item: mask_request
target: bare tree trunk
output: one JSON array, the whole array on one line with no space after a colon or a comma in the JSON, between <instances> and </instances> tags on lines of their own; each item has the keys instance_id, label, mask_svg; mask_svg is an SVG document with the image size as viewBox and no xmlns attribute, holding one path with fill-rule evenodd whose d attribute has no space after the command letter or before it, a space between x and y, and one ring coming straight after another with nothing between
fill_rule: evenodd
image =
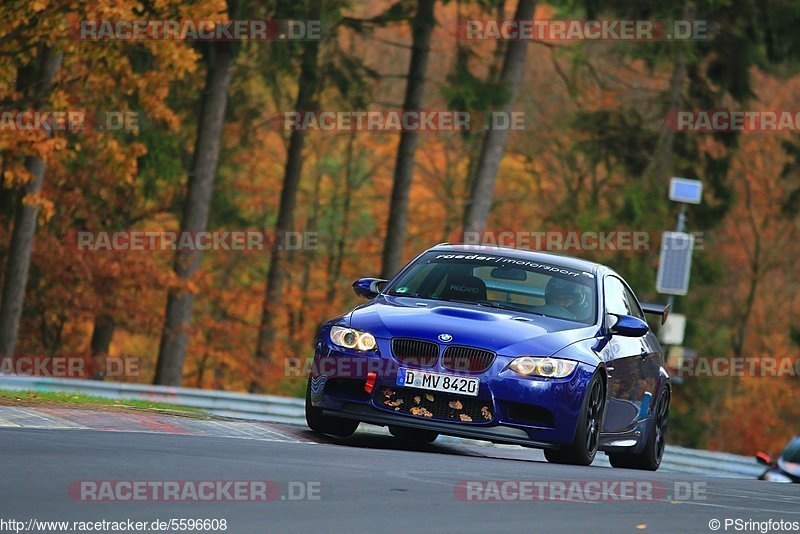
<instances>
[{"instance_id":1,"label":"bare tree trunk","mask_svg":"<svg viewBox=\"0 0 800 534\"><path fill-rule=\"evenodd\" d=\"M13 191L10 187L6 189L4 181L0 181L0 212L13 211L9 209L13 204ZM8 152L4 150L0 150L0 176L4 176L8 162ZM5 251L3 245L4 245L5 237L0 242L0 265L5 264ZM2 281L2 277L0 277L0 282Z\"/></svg>"},{"instance_id":2,"label":"bare tree trunk","mask_svg":"<svg viewBox=\"0 0 800 534\"><path fill-rule=\"evenodd\" d=\"M654 185L659 186L673 174L673 153L675 133L671 128L662 128L656 143L653 156L643 174L645 186L650 187ZM669 86L668 99L669 112L675 112L679 110L684 99L683 95L685 82L687 77L686 56L685 46L680 42L672 42L675 60ZM682 20L691 20L695 9L688 3L682 10Z\"/></svg>"},{"instance_id":3,"label":"bare tree trunk","mask_svg":"<svg viewBox=\"0 0 800 534\"><path fill-rule=\"evenodd\" d=\"M470 135L469 148L469 162L466 177L466 186L465 190L471 192L474 184L480 158L486 139L485 137L476 133L473 140ZM489 83L497 83L501 74L507 42L501 39L496 42L486 80ZM495 20L505 20L505 0L498 0L495 6ZM469 198L465 199L462 195L462 206L464 217L466 212L466 208L469 204ZM469 56L467 53L462 61L469 62ZM448 232L444 241L450 240L450 230ZM459 41L456 46L460 48L463 44Z\"/></svg>"},{"instance_id":4,"label":"bare tree trunk","mask_svg":"<svg viewBox=\"0 0 800 534\"><path fill-rule=\"evenodd\" d=\"M753 233L753 246L752 253L749 258L750 276L748 294L737 320L739 325L734 331L731 341L734 356L741 357L744 350L747 332L760 281L766 266L762 257L762 236L761 229L754 216L753 193L749 183L745 177L743 181L744 191L743 199L749 215L746 219Z\"/></svg>"},{"instance_id":5,"label":"bare tree trunk","mask_svg":"<svg viewBox=\"0 0 800 534\"><path fill-rule=\"evenodd\" d=\"M509 133L508 129L487 130L482 148L466 210L463 230L480 232L485 230L492 203L497 174ZM508 113L512 111L514 97L521 80L527 52L527 40L508 41L500 80L508 93L508 101L500 111ZM535 0L519 0L514 20L533 20L536 4Z\"/></svg>"},{"instance_id":6,"label":"bare tree trunk","mask_svg":"<svg viewBox=\"0 0 800 534\"><path fill-rule=\"evenodd\" d=\"M103 361L108 356L116 325L112 316L106 313L100 312L95 315L91 340L90 345L91 354L93 365L90 378L103 379L104 375Z\"/></svg>"},{"instance_id":7,"label":"bare tree trunk","mask_svg":"<svg viewBox=\"0 0 800 534\"><path fill-rule=\"evenodd\" d=\"M274 339L274 317L279 308L281 292L283 262L286 251L282 249L283 240L287 232L293 231L294 215L297 194L302 170L305 132L299 129L291 132L278 215L268 271L255 357L257 361L270 362ZM317 109L316 94L318 90L318 63L319 41L308 41L302 55L298 94L295 109L299 111L312 111ZM320 12L318 3L316 13Z\"/></svg>"},{"instance_id":8,"label":"bare tree trunk","mask_svg":"<svg viewBox=\"0 0 800 534\"><path fill-rule=\"evenodd\" d=\"M673 152L675 133L672 129L662 128L656 144L653 156L643 174L647 186L654 184L659 185L673 175ZM669 111L674 112L678 110L682 101L683 87L686 76L686 70L685 59L683 55L679 55L674 66L670 82L669 97Z\"/></svg>"},{"instance_id":9,"label":"bare tree trunk","mask_svg":"<svg viewBox=\"0 0 800 534\"><path fill-rule=\"evenodd\" d=\"M738 326L735 330L731 340L732 349L734 357L740 357L743 355L749 322L754 305L761 274L760 272L758 260L754 260L751 265L751 275L748 290L748 294L743 306L742 311L738 318Z\"/></svg>"},{"instance_id":10,"label":"bare tree trunk","mask_svg":"<svg viewBox=\"0 0 800 534\"><path fill-rule=\"evenodd\" d=\"M0 357L9 357L14 354L23 307L39 207L36 203L25 204L25 198L34 196L40 192L43 184L45 168L45 161L37 156L27 156L24 163L32 178L22 189L16 211L6 267L2 297L0 301ZM30 72L31 78L30 82L24 81L23 89L30 88L31 101L33 109L38 109L43 105L51 87L55 75L61 64L62 54L45 47L40 60L38 73Z\"/></svg>"},{"instance_id":11,"label":"bare tree trunk","mask_svg":"<svg viewBox=\"0 0 800 534\"><path fill-rule=\"evenodd\" d=\"M382 276L389 279L401 268L403 261L403 252L407 229L409 195L413 177L414 157L419 133L413 130L402 132L396 161L389 216L382 260ZM431 34L435 23L434 8L435 0L418 0L417 12L412 23L413 41L403 109L408 112L423 109L426 70L430 53Z\"/></svg>"},{"instance_id":12,"label":"bare tree trunk","mask_svg":"<svg viewBox=\"0 0 800 534\"><path fill-rule=\"evenodd\" d=\"M235 60L235 44L227 42L209 43L208 68L198 121L196 141L189 176L188 188L182 216L181 231L190 232L205 231L207 227L214 182L216 174L232 67ZM181 382L190 326L194 295L185 289L178 287L169 291L155 379L153 383L178 386ZM188 281L195 273L199 267L202 254L198 251L177 251L173 269L182 282Z\"/></svg>"},{"instance_id":13,"label":"bare tree trunk","mask_svg":"<svg viewBox=\"0 0 800 534\"><path fill-rule=\"evenodd\" d=\"M348 141L348 146L346 154L347 161L345 169L342 217L341 225L335 246L332 265L329 270L330 274L329 284L326 299L327 303L334 303L337 296L348 234L349 234L350 214L350 209L354 185L354 171L353 167L354 152L355 132L352 132Z\"/></svg>"},{"instance_id":14,"label":"bare tree trunk","mask_svg":"<svg viewBox=\"0 0 800 534\"><path fill-rule=\"evenodd\" d=\"M109 352L116 324L113 319L109 314L103 313L99 313L95 316L91 344L91 353L93 357L107 356Z\"/></svg>"},{"instance_id":15,"label":"bare tree trunk","mask_svg":"<svg viewBox=\"0 0 800 534\"><path fill-rule=\"evenodd\" d=\"M202 389L204 380L205 372L209 364L210 356L210 352L209 348L212 342L211 337L207 330L205 333L205 347L197 368L195 384L195 387Z\"/></svg>"},{"instance_id":16,"label":"bare tree trunk","mask_svg":"<svg viewBox=\"0 0 800 534\"><path fill-rule=\"evenodd\" d=\"M317 250L312 250L308 252L309 256L304 265L301 286L301 299L300 310L307 310L311 304L311 299L310 292L312 273L312 267L316 262ZM307 223L307 228L311 231L317 232L319 227L319 216L321 199L320 194L323 175L322 169L318 168L316 179L313 191L311 210ZM293 341L293 351L298 354L302 348L302 339L297 339ZM305 314L300 314L299 319L298 330L304 330L306 325Z\"/></svg>"}]
</instances>

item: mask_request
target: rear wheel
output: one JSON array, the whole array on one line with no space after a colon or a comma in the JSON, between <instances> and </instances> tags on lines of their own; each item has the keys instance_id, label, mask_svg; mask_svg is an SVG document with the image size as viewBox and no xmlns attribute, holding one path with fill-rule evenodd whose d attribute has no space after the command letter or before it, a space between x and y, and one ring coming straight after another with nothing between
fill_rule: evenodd
<instances>
[{"instance_id":1,"label":"rear wheel","mask_svg":"<svg viewBox=\"0 0 800 534\"><path fill-rule=\"evenodd\" d=\"M580 465L591 465L596 455L599 442L599 437L605 403L604 385L600 376L596 374L591 380L587 389L588 393L585 398L582 414L579 420L574 439L572 444L558 449L545 449L544 453L548 462L554 463Z\"/></svg>"},{"instance_id":2,"label":"rear wheel","mask_svg":"<svg viewBox=\"0 0 800 534\"><path fill-rule=\"evenodd\" d=\"M312 406L310 397L311 393L311 381L309 377L307 385L305 404L305 415L307 424L311 430L319 433L328 434L340 437L346 437L352 435L359 425L359 421L338 417L323 415L321 408Z\"/></svg>"},{"instance_id":3,"label":"rear wheel","mask_svg":"<svg viewBox=\"0 0 800 534\"><path fill-rule=\"evenodd\" d=\"M431 443L436 440L439 435L438 433L433 431L420 429L401 427L391 425L388 427L390 433L397 438L427 443Z\"/></svg>"},{"instance_id":4,"label":"rear wheel","mask_svg":"<svg viewBox=\"0 0 800 534\"><path fill-rule=\"evenodd\" d=\"M639 454L627 453L609 453L609 461L614 468L627 468L654 471L658 469L662 460L665 448L669 414L670 394L668 389L664 388L659 397L654 414L651 427L647 439L644 450Z\"/></svg>"}]
</instances>

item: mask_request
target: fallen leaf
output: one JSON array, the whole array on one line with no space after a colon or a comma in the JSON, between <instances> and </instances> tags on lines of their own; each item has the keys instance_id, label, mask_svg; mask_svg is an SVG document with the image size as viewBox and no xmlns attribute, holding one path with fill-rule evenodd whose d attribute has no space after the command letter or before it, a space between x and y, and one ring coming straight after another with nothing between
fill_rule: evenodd
<instances>
[{"instance_id":1,"label":"fallen leaf","mask_svg":"<svg viewBox=\"0 0 800 534\"><path fill-rule=\"evenodd\" d=\"M469 415L465 414L460 414L459 416L462 422L471 422L472 420L472 419Z\"/></svg>"},{"instance_id":2,"label":"fallen leaf","mask_svg":"<svg viewBox=\"0 0 800 534\"><path fill-rule=\"evenodd\" d=\"M415 396L413 399L416 404L419 404L421 401L421 397L419 396Z\"/></svg>"},{"instance_id":3,"label":"fallen leaf","mask_svg":"<svg viewBox=\"0 0 800 534\"><path fill-rule=\"evenodd\" d=\"M431 417L433 416L432 412L428 411L426 408L422 407L412 407L410 411L414 415L427 417Z\"/></svg>"},{"instance_id":4,"label":"fallen leaf","mask_svg":"<svg viewBox=\"0 0 800 534\"><path fill-rule=\"evenodd\" d=\"M434 400L434 396L431 394L426 394L425 396L428 401L433 402Z\"/></svg>"}]
</instances>

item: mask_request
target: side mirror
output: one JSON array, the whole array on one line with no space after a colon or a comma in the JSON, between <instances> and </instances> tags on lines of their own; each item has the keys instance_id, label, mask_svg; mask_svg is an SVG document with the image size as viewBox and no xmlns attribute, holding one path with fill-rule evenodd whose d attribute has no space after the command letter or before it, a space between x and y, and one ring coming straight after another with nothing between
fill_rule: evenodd
<instances>
[{"instance_id":1,"label":"side mirror","mask_svg":"<svg viewBox=\"0 0 800 534\"><path fill-rule=\"evenodd\" d=\"M380 290L378 286L383 283L389 282L388 280L376 278L361 278L353 283L352 287L357 296L369 299L373 298L379 294Z\"/></svg>"},{"instance_id":2,"label":"side mirror","mask_svg":"<svg viewBox=\"0 0 800 534\"><path fill-rule=\"evenodd\" d=\"M625 315L616 315L612 314L612 316L617 318L616 322L612 325L610 330L612 335L618 335L628 337L641 337L645 335L649 332L649 328L646 322L636 317Z\"/></svg>"},{"instance_id":3,"label":"side mirror","mask_svg":"<svg viewBox=\"0 0 800 534\"><path fill-rule=\"evenodd\" d=\"M760 464L767 466L771 466L773 462L769 454L768 454L764 452L758 452L755 457L757 462Z\"/></svg>"}]
</instances>

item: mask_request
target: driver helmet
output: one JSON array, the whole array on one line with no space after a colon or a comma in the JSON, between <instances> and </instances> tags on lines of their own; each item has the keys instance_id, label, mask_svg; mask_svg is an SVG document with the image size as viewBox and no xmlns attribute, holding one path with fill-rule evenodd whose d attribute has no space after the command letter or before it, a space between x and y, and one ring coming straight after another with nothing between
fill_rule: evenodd
<instances>
[{"instance_id":1,"label":"driver helmet","mask_svg":"<svg viewBox=\"0 0 800 534\"><path fill-rule=\"evenodd\" d=\"M577 284L558 278L551 278L545 289L545 298L546 304L558 306L564 308L569 308L579 302L580 298Z\"/></svg>"}]
</instances>

